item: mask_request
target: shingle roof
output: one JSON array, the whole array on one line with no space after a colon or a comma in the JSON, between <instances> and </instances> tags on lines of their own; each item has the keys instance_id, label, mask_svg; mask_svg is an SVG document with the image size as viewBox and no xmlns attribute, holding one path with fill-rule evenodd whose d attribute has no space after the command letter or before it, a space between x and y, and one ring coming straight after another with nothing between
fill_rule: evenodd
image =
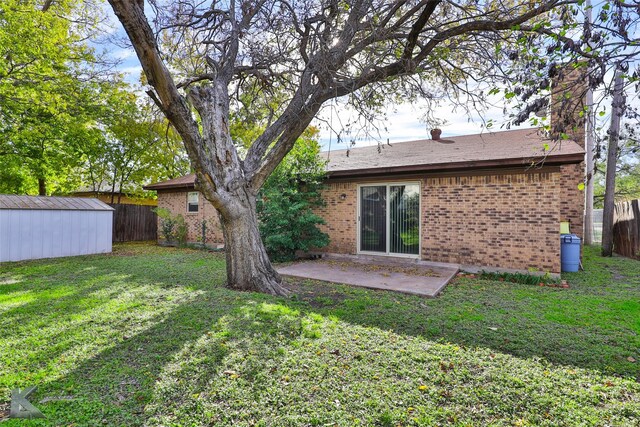
<instances>
[{"instance_id":1,"label":"shingle roof","mask_svg":"<svg viewBox=\"0 0 640 427\"><path fill-rule=\"evenodd\" d=\"M190 174L181 177L148 185L143 187L146 190L157 190L177 188L194 188L195 178L195 174Z\"/></svg>"},{"instance_id":2,"label":"shingle roof","mask_svg":"<svg viewBox=\"0 0 640 427\"><path fill-rule=\"evenodd\" d=\"M62 197L34 196L12 195L6 195L0 194L0 209L27 210L65 210L104 211L115 210L105 203L99 200L90 198Z\"/></svg>"},{"instance_id":3,"label":"shingle roof","mask_svg":"<svg viewBox=\"0 0 640 427\"><path fill-rule=\"evenodd\" d=\"M573 141L552 141L540 135L537 129L525 129L454 137L437 140L430 139L396 143L381 146L363 147L331 152L327 170L331 177L344 176L371 175L396 172L440 171L495 166L526 166L543 159L545 164L574 163L581 161L585 151ZM545 153L545 144L549 145Z\"/></svg>"},{"instance_id":4,"label":"shingle roof","mask_svg":"<svg viewBox=\"0 0 640 427\"><path fill-rule=\"evenodd\" d=\"M327 166L328 177L347 177L368 176L397 173L450 171L457 170L496 167L526 167L535 162L542 162L547 165L578 163L583 160L585 150L573 141L553 141L542 136L537 129L523 129L452 137L434 140L429 139L395 143L381 146L361 147L322 153L323 159L328 153L330 161ZM194 188L195 175L191 174L178 178L146 186L146 190L158 190L180 188ZM545 143L549 147L545 153Z\"/></svg>"}]
</instances>

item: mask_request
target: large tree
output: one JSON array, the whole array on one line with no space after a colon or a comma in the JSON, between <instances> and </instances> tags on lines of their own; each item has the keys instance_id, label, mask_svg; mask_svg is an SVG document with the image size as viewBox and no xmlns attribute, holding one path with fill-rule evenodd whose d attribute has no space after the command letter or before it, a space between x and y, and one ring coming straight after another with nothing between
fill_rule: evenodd
<instances>
[{"instance_id":1,"label":"large tree","mask_svg":"<svg viewBox=\"0 0 640 427\"><path fill-rule=\"evenodd\" d=\"M73 174L79 163L72 148L77 141L91 139L95 133L94 124L102 102L100 95L102 84L112 84L105 79L111 76L108 67L87 43L87 39L94 37L100 14L88 13L84 2L77 0L4 0L0 5L0 172L0 191L5 192L49 194L53 191L68 190L78 183Z\"/></svg>"},{"instance_id":2,"label":"large tree","mask_svg":"<svg viewBox=\"0 0 640 427\"><path fill-rule=\"evenodd\" d=\"M385 100L384 92L426 97L461 90L468 96L474 96L474 90L465 90L466 84L473 78L472 89L496 75L495 63L504 59L496 44L519 36L521 24L536 21L527 32L551 28L549 19L562 20L572 15L564 9L571 1L532 1L446 2L439 0L393 1L371 0L337 1L239 0L211 1L185 0L178 3L151 1L147 9L143 1L109 0L136 52L151 88L148 92L182 137L197 177L197 187L219 212L226 245L228 287L286 295L280 278L271 265L260 238L255 210L258 191L325 103L331 99L348 96L357 107L374 106ZM241 97L248 88L259 88L264 103L268 104L270 92L275 92L284 102L271 108L270 114L264 118L264 131L257 135L243 157L230 135L230 113L242 106ZM146 12L153 15L149 22Z\"/></svg>"}]
</instances>

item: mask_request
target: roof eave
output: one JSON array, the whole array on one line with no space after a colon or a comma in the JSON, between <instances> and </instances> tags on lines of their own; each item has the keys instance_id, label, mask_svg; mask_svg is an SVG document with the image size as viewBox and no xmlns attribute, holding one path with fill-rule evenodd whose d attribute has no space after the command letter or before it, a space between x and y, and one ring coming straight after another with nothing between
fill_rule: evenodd
<instances>
[{"instance_id":1,"label":"roof eave","mask_svg":"<svg viewBox=\"0 0 640 427\"><path fill-rule=\"evenodd\" d=\"M195 189L195 184L191 183L192 184L170 184L166 185L158 184L152 184L147 186L143 186L142 188L147 191L152 190L150 191L168 190L179 189L177 190L186 189Z\"/></svg>"},{"instance_id":2,"label":"roof eave","mask_svg":"<svg viewBox=\"0 0 640 427\"><path fill-rule=\"evenodd\" d=\"M544 165L553 165L572 164L579 163L584 160L584 153L573 153L546 157L532 158L527 161L521 158L515 159L507 159L455 162L447 163L397 166L389 167L381 167L331 171L327 171L327 178L369 177L382 175L430 172L445 172L460 171L472 169L502 168L518 166L525 166L540 162Z\"/></svg>"}]
</instances>

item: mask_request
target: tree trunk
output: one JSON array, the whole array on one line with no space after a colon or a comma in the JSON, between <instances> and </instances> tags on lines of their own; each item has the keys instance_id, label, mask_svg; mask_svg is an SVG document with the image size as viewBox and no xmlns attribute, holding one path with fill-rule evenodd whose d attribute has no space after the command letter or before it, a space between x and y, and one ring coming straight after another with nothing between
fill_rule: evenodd
<instances>
[{"instance_id":1,"label":"tree trunk","mask_svg":"<svg viewBox=\"0 0 640 427\"><path fill-rule=\"evenodd\" d=\"M615 201L615 178L617 166L617 159L621 117L624 113L625 103L623 91L623 82L622 71L618 65L614 79L614 86L611 119L611 126L609 132L609 139L607 156L606 177L603 215L602 236L602 256L612 256L613 248L613 233Z\"/></svg>"},{"instance_id":2,"label":"tree trunk","mask_svg":"<svg viewBox=\"0 0 640 427\"><path fill-rule=\"evenodd\" d=\"M226 257L227 287L244 291L258 291L281 296L287 296L289 292L282 286L282 279L272 266L265 249L259 232L255 206L255 197L245 195L239 203L234 203L233 213L224 215L219 213L220 220L223 230Z\"/></svg>"},{"instance_id":3,"label":"tree trunk","mask_svg":"<svg viewBox=\"0 0 640 427\"><path fill-rule=\"evenodd\" d=\"M259 291L277 295L287 295L288 291L282 287L282 280L272 266L260 237L255 207L256 195L267 176L280 161L309 123L321 105L317 97L312 97L310 91L302 91L294 97L300 105L288 105L290 124L286 126L272 127L271 139L264 140L254 158L255 168L248 168L240 157L229 132L229 85L234 76L240 31L235 26L222 60L223 65L215 68L215 77L207 84L189 85L186 98L180 92L161 56L153 31L145 16L143 3L123 0L109 0L115 13L131 40L149 83L154 89L147 92L173 125L181 136L196 175L196 187L218 211L225 241L227 265L227 287L240 290ZM197 111L201 121L195 121L192 107ZM273 141L276 145L267 153ZM281 116L278 123L285 123Z\"/></svg>"},{"instance_id":4,"label":"tree trunk","mask_svg":"<svg viewBox=\"0 0 640 427\"><path fill-rule=\"evenodd\" d=\"M46 190L46 180L43 178L38 178L38 186L39 196L45 196L47 195Z\"/></svg>"},{"instance_id":5,"label":"tree trunk","mask_svg":"<svg viewBox=\"0 0 640 427\"><path fill-rule=\"evenodd\" d=\"M234 289L248 291L258 291L276 295L286 296L288 292L282 285L282 280L271 264L259 234L256 212L256 194L251 189L229 131L229 98L226 84L221 81L215 84L194 88L189 91L189 97L202 119L202 134L201 145L209 155L197 157L192 163L196 171L197 179L196 187L217 209L223 230L227 267L227 287Z\"/></svg>"}]
</instances>

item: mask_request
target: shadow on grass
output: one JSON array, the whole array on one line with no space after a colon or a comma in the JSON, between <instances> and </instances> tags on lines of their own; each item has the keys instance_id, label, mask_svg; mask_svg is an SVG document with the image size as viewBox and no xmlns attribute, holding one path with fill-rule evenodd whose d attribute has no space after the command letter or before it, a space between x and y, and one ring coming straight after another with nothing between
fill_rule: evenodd
<instances>
[{"instance_id":1,"label":"shadow on grass","mask_svg":"<svg viewBox=\"0 0 640 427\"><path fill-rule=\"evenodd\" d=\"M194 396L209 389L208 384L214 376L233 377L236 373L224 371L220 363L230 354L230 345L236 348L235 356L253 354L254 360L267 361L276 365L280 355L272 342L284 346L304 333L305 327L298 311L289 308L284 304L270 304L271 299L259 294L245 293L238 295L234 292L215 288L199 293L198 297L182 303L169 312L150 320L152 326L105 349L91 358L81 363L69 373L40 387L39 396L53 397L54 401L40 407L49 418L42 423L59 425L74 424L143 425L151 414L170 414L172 409L182 411L194 402ZM261 363L244 365L243 380L257 384L265 373ZM73 395L73 400L55 402L55 396ZM149 409L152 402L162 407ZM199 409L195 407L188 410L193 413Z\"/></svg>"},{"instance_id":2,"label":"shadow on grass","mask_svg":"<svg viewBox=\"0 0 640 427\"><path fill-rule=\"evenodd\" d=\"M262 302L275 300L265 295L233 292L221 287L224 277L224 264L220 256L212 256L205 253L177 253L165 257L152 257L143 263L128 257L90 258L54 261L55 268L35 264L35 274L26 271L21 273L30 279L0 290L0 295L31 293L29 300L5 311L0 324L11 336L0 351L0 362L6 361L0 369L0 402L7 399L9 389L34 385L40 387L33 400L48 419L31 421L34 425L139 425L144 421L143 410L158 391L156 380L173 374L193 378L188 387L202 390L211 376L218 375L218 364L228 353L227 342L242 342L248 352L262 351L264 347L246 333L254 331L257 323L263 323L265 334L284 343L296 336L302 326L298 317L277 310L263 309ZM20 264L15 270L29 269L29 264ZM198 348L207 345L206 357ZM86 270L88 274L75 274L79 271ZM77 268L89 264L91 269ZM8 426L21 421L9 421Z\"/></svg>"},{"instance_id":3,"label":"shadow on grass","mask_svg":"<svg viewBox=\"0 0 640 427\"><path fill-rule=\"evenodd\" d=\"M459 281L448 287L439 299L430 300L406 295L314 282L289 282L297 296L288 300L256 294L232 292L221 287L225 267L220 257L173 251L169 256L89 258L59 264L57 268L38 270L54 281L22 286L22 290L42 291L42 286L55 287L58 280L72 277L77 290L58 298L37 298L11 311L3 320L14 333L19 322L22 333L35 326L57 323L64 324L33 341L23 343L24 347L43 345L43 351L32 350L19 361L33 371L49 365L50 372L9 377L8 387L25 386L24 381L41 381L37 399L54 399L39 405L48 417L42 424L115 425L139 425L160 413L170 418L173 410L201 411L204 420L209 416L188 394L209 389L208 384L214 377L237 375L223 369L225 357L251 354L244 363L243 379L254 387L278 365L280 346L289 345L305 334L313 335L313 316L332 317L346 323L471 347L487 348L525 358L542 358L557 364L570 365L637 379L638 368L625 359L640 348L635 320L610 322L627 311L617 306L638 293L632 288L594 298L591 284L577 279L571 291L479 281ZM85 267L86 274L75 276L72 269L76 263ZM78 358L67 366L64 357ZM152 407L162 401L166 408ZM50 364L61 363L59 371Z\"/></svg>"},{"instance_id":4,"label":"shadow on grass","mask_svg":"<svg viewBox=\"0 0 640 427\"><path fill-rule=\"evenodd\" d=\"M302 304L308 305L308 309L326 316L331 315L349 323L389 330L402 335L418 336L466 346L488 348L522 358L541 358L556 364L586 368L640 381L640 262L622 258L605 259L597 256L597 248L585 248L586 271L567 276L572 289L562 289L467 279L455 279L437 299L424 299L392 292L364 290L320 282L288 279Z\"/></svg>"}]
</instances>

